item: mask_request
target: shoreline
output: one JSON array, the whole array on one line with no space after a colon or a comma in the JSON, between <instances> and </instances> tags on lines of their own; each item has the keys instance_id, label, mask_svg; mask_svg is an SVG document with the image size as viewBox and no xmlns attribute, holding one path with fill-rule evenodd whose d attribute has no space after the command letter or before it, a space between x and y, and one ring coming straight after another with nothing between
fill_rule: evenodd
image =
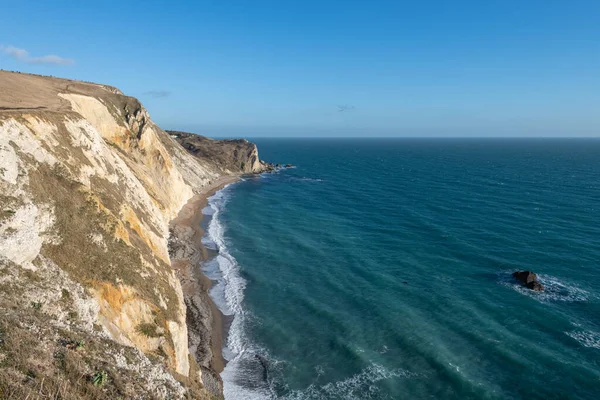
<instances>
[{"instance_id":1,"label":"shoreline","mask_svg":"<svg viewBox=\"0 0 600 400\"><path fill-rule=\"evenodd\" d=\"M227 175L220 177L189 199L169 225L170 234L169 249L172 266L181 283L184 298L187 310L186 320L188 327L188 337L190 352L196 360L202 372L202 379L206 382L206 372L213 376L216 385L223 387L220 375L224 368L226 363L222 353L223 346L227 338L227 332L231 321L219 309L208 293L214 283L202 271L200 263L209 259L211 251L203 245L202 238L205 233L202 222L206 216L201 212L208 204L208 198L227 185L239 181L241 175Z\"/></svg>"}]
</instances>

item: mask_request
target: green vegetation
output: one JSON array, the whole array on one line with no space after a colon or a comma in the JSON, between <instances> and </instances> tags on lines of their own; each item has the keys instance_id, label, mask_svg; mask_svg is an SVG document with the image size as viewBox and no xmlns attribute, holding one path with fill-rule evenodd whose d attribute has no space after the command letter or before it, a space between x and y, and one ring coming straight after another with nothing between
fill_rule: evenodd
<instances>
[{"instance_id":1,"label":"green vegetation","mask_svg":"<svg viewBox=\"0 0 600 400\"><path fill-rule=\"evenodd\" d=\"M49 399L74 400L78 399L105 400L139 398L154 398L149 392L147 377L137 372L118 368L107 355L115 352L123 354L130 364L140 359L137 350L117 344L107 339L89 334L74 327L69 330L56 329L52 325L52 318L44 314L34 312L31 308L12 311L15 304L0 293L0 306L5 312L0 318L0 399ZM199 393L191 398L206 399L210 398L199 385L189 389L191 393ZM175 392L168 382L163 387L170 393ZM64 339L54 340L56 334Z\"/></svg>"},{"instance_id":2,"label":"green vegetation","mask_svg":"<svg viewBox=\"0 0 600 400\"><path fill-rule=\"evenodd\" d=\"M79 181L79 168L90 165L90 161L80 147L70 142L71 134L65 130L65 120L77 121L80 117L76 112L50 109L31 110L34 118L53 124L57 131L53 136L59 145L51 144L38 136L41 146L60 160L55 164L37 163L31 155L21 151L18 145L11 143L24 167L19 170L19 178L35 204L50 204L54 214L53 225L49 233L58 240L46 240L39 255L33 262L38 268L35 272L19 268L9 260L0 258L0 362L0 399L106 399L151 398L162 392L171 399L178 391L171 382L154 373L156 366L166 363L171 354L151 360L153 370L148 368L139 351L119 344L98 333L105 329L98 323L93 324L94 332L89 332L90 317L77 314L74 302L80 295L54 269L54 264L74 281L88 288L110 288L129 293L152 306L153 321L137 326L138 332L149 337L165 337L168 344L173 344L165 321L179 318L180 304L178 296L169 279L172 273L170 262L157 257L146 236L140 237L133 227L124 222L126 231L115 232L120 227L121 207L130 202L121 179L116 183L95 175L86 186ZM97 86L56 79L48 79L44 87L56 99L55 92L90 95L101 100L122 126L134 125L137 129L124 139L124 149L109 143L133 163L140 161L143 150L138 148L139 134L145 122L141 106L135 99L111 93ZM164 233L149 210L133 201L129 206L145 228L161 238ZM206 399L210 398L199 379L197 365L188 378L172 374L188 387L188 398ZM0 224L22 212L22 199L0 194ZM150 184L146 189L159 205L166 197ZM35 131L35 127L28 117L15 113L11 117ZM106 173L123 178L122 172L106 163ZM122 361L141 368L133 369L122 365ZM164 154L159 152L156 164L162 163ZM102 244L89 239L102 235ZM120 298L114 304L114 309L119 310ZM112 355L124 356L116 362ZM67 315L68 325L63 324Z\"/></svg>"},{"instance_id":3,"label":"green vegetation","mask_svg":"<svg viewBox=\"0 0 600 400\"><path fill-rule=\"evenodd\" d=\"M177 320L178 299L164 272L171 273L171 266L164 261L156 258L153 251L135 231L128 229L129 236L133 247L120 240L105 240L107 249L97 245L88 239L90 235L97 234L98 227L110 227L117 223L115 217L119 215L124 195L117 185L106 180L98 178L93 180L95 199L89 195L89 190L81 184L71 179L69 172L57 165L53 168L42 164L34 171L30 171L29 188L35 200L43 203L51 199L62 207L55 207L55 222L54 226L62 240L57 243L47 243L43 245L41 254L52 260L62 269L69 273L72 278L87 287L94 282L109 282L116 286L121 284L133 287L140 296L153 304L160 304L159 292L168 306L166 310L159 310L165 320ZM157 272L151 277L143 276L140 271L150 271L141 266L140 253L147 262L155 266ZM151 218L139 210L135 210L137 216L143 221ZM98 199L113 215L99 209L97 203ZM85 260L86 266L76 264L76 260Z\"/></svg>"},{"instance_id":4,"label":"green vegetation","mask_svg":"<svg viewBox=\"0 0 600 400\"><path fill-rule=\"evenodd\" d=\"M103 370L99 371L97 371L91 378L91 380L94 385L94 386L101 387L105 384L108 379L108 374Z\"/></svg>"},{"instance_id":5,"label":"green vegetation","mask_svg":"<svg viewBox=\"0 0 600 400\"><path fill-rule=\"evenodd\" d=\"M138 325L137 324L136 330L137 332L145 335L146 336L154 338L162 336L158 331L158 328L156 324L152 323L142 323Z\"/></svg>"}]
</instances>

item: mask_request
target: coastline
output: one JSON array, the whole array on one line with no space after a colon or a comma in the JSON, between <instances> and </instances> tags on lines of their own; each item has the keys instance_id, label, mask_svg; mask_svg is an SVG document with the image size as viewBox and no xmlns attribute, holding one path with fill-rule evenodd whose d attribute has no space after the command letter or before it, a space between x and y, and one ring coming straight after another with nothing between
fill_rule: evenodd
<instances>
[{"instance_id":1,"label":"coastline","mask_svg":"<svg viewBox=\"0 0 600 400\"><path fill-rule=\"evenodd\" d=\"M209 390L214 393L222 393L222 382L219 374L223 371L226 363L222 353L222 349L226 338L228 327L231 321L222 313L208 293L213 283L201 270L200 263L209 259L211 250L206 248L201 241L205 233L201 225L205 215L201 212L208 203L208 198L227 185L241 180L239 175L225 175L203 188L186 203L169 225L170 234L169 245L172 266L181 283L183 294L187 309L188 336L190 351L196 359L202 375L202 379ZM207 372L213 379L207 378Z\"/></svg>"}]
</instances>

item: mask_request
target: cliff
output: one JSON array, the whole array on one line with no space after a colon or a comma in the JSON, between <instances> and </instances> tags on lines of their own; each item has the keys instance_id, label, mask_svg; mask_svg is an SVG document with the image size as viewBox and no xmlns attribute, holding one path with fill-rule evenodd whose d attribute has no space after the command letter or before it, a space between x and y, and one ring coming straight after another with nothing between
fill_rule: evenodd
<instances>
[{"instance_id":1,"label":"cliff","mask_svg":"<svg viewBox=\"0 0 600 400\"><path fill-rule=\"evenodd\" d=\"M166 132L193 155L202 159L210 160L224 173L230 174L241 170L246 173L254 173L273 169L272 165L259 159L257 146L244 139L216 140L198 135L183 132L173 131Z\"/></svg>"},{"instance_id":2,"label":"cliff","mask_svg":"<svg viewBox=\"0 0 600 400\"><path fill-rule=\"evenodd\" d=\"M220 395L219 384L206 385L206 372L215 375L206 359L198 363L189 350L185 300L180 282L169 257L169 223L193 196L224 175L261 171L261 164L255 146L247 142L200 140L211 145L206 149L199 141L196 157L188 153L177 141L154 124L141 104L113 87L62 79L0 71L0 398L116 398L209 398ZM211 316L206 314L203 321L193 323L207 324Z\"/></svg>"}]
</instances>

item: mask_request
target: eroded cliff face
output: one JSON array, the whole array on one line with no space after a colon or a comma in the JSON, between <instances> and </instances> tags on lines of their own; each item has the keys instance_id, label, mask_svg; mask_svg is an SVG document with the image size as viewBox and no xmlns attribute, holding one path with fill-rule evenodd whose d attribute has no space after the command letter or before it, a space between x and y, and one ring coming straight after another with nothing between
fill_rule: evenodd
<instances>
[{"instance_id":1,"label":"eroded cliff face","mask_svg":"<svg viewBox=\"0 0 600 400\"><path fill-rule=\"evenodd\" d=\"M46 384L72 380L69 374L81 375L73 388L73 398L97 390L96 396L138 398L155 396L178 398L190 394L199 398L210 396L202 384L202 375L189 351L185 304L180 283L171 266L168 249L169 223L193 194L225 173L253 171L259 160L251 154L252 166L246 166L246 155L238 168L220 165L218 159L192 157L172 138L154 124L139 102L108 86L0 71L0 310L0 360L9 361L0 363L0 397L12 391L17 394L35 389L40 377L47 378ZM38 340L39 353L19 356L5 346L24 337ZM85 380L107 371L113 385L93 385ZM63 344L85 340L95 345L77 346L77 351ZM69 371L63 360L70 360L78 366ZM20 388L8 382L29 380ZM58 363L55 354L63 355ZM67 390L62 398L70 398ZM131 382L123 377L134 376Z\"/></svg>"},{"instance_id":2,"label":"eroded cliff face","mask_svg":"<svg viewBox=\"0 0 600 400\"><path fill-rule=\"evenodd\" d=\"M219 169L225 173L232 173L236 171L241 171L247 173L254 173L261 172L273 169L273 166L259 159L257 145L244 139L216 140L194 134L176 131L167 131L167 133L179 143L190 153L196 157L212 161Z\"/></svg>"}]
</instances>

